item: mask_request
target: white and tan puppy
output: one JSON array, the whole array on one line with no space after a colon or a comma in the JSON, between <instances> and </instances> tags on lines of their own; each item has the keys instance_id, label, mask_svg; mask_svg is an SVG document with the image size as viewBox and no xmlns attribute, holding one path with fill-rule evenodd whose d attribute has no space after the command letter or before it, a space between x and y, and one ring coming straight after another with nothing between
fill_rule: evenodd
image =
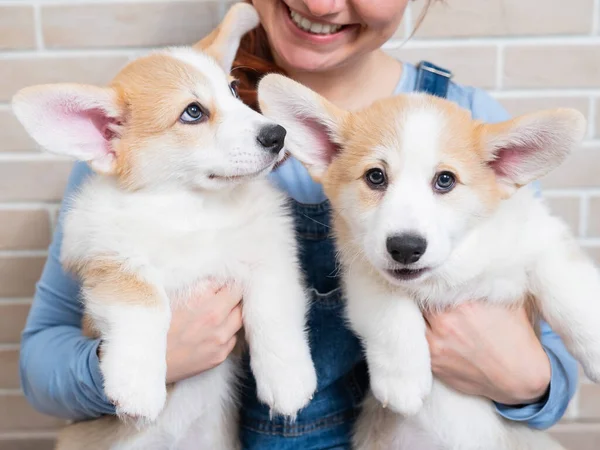
<instances>
[{"instance_id":1,"label":"white and tan puppy","mask_svg":"<svg viewBox=\"0 0 600 450\"><path fill-rule=\"evenodd\" d=\"M129 63L106 88L71 84L35 86L18 92L13 101L14 111L29 133L47 150L88 162L96 174L86 181L64 217L63 263L81 277L84 308L102 337L100 365L107 397L116 404L118 416L137 419L137 427L111 417L75 425L67 429L59 441L59 449L163 449L230 450L238 448L236 379L240 360L233 355L216 368L171 386L166 395L166 340L172 307L178 306L208 283L223 283L233 280L243 286L243 323L259 397L276 413L293 417L310 399L317 384L305 330L306 298L297 259L293 223L285 208L285 199L266 179L284 145L285 129L245 106L236 96L228 74L242 35L258 24L258 15L250 4L233 6L218 29L194 48L175 48L157 51Z\"/></svg>"},{"instance_id":2,"label":"white and tan puppy","mask_svg":"<svg viewBox=\"0 0 600 450\"><path fill-rule=\"evenodd\" d=\"M364 343L372 390L356 429L355 449L416 450L549 450L561 447L544 434L501 419L489 400L461 394L432 378L422 310L439 310L477 299L508 306L525 304L559 333L592 380L600 382L600 276L568 230L526 186L561 164L584 136L585 120L579 112L563 109L530 114L494 126L472 120L469 112L446 100L421 94L404 95L377 102L359 113L340 110L306 88L279 75L265 76L259 87L260 106L267 117L275 117L288 131L286 148L305 164L314 178L321 181L334 210L334 228L341 261L349 322Z\"/></svg>"}]
</instances>

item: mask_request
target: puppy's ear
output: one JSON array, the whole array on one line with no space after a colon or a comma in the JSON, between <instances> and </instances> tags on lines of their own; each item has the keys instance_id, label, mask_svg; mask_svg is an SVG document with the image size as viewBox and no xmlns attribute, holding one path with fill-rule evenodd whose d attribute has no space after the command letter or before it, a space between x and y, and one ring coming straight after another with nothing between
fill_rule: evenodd
<instances>
[{"instance_id":1,"label":"puppy's ear","mask_svg":"<svg viewBox=\"0 0 600 450\"><path fill-rule=\"evenodd\" d=\"M342 137L341 132L345 118L348 113L338 108L314 92L300 84L282 75L271 74L264 77L260 82L258 88L258 96L261 112L281 125L287 130L285 149L306 166L313 178L318 181L322 181L329 165L342 145Z\"/></svg>"},{"instance_id":2,"label":"puppy's ear","mask_svg":"<svg viewBox=\"0 0 600 450\"><path fill-rule=\"evenodd\" d=\"M88 162L94 170L104 173L113 173L115 169L115 155L111 141L118 136L122 115L119 109L116 91L109 88L72 84L55 84L34 86L22 89L12 98L12 110L25 129L38 144L50 152Z\"/></svg>"},{"instance_id":3,"label":"puppy's ear","mask_svg":"<svg viewBox=\"0 0 600 450\"><path fill-rule=\"evenodd\" d=\"M240 2L232 6L228 11L220 25L207 36L193 46L196 49L204 52L215 58L226 73L230 72L233 61L237 53L241 39L248 32L258 26L259 22L259 17L254 7L248 3Z\"/></svg>"},{"instance_id":4,"label":"puppy's ear","mask_svg":"<svg viewBox=\"0 0 600 450\"><path fill-rule=\"evenodd\" d=\"M488 162L495 172L499 182L509 196L519 188L546 175L561 164L583 139L586 127L586 120L580 112L572 109L557 109L525 115L502 123L481 125L482 129L482 142Z\"/></svg>"}]
</instances>

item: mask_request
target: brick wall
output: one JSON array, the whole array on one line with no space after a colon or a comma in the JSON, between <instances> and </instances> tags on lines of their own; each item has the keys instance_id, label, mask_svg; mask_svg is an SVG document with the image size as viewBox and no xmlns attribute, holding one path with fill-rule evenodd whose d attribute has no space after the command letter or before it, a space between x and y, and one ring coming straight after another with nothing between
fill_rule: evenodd
<instances>
[{"instance_id":1,"label":"brick wall","mask_svg":"<svg viewBox=\"0 0 600 450\"><path fill-rule=\"evenodd\" d=\"M40 274L70 163L39 152L11 115L8 105L10 97L18 88L35 83L66 81L105 83L130 56L142 49L159 45L192 43L210 30L224 9L218 1L172 1L64 0L58 1L0 0L0 450L49 449L58 420L33 412L21 395L17 373L19 334L24 322L37 279ZM544 192L557 213L565 217L590 253L600 262L600 50L600 0L447 0L446 5L435 6L411 43L402 45L419 13L420 3L412 4L396 37L386 47L392 53L409 61L428 59L452 69L458 81L486 88L514 114L547 107L566 106L577 108L587 116L590 123L586 143L564 166L544 181ZM600 389L584 381L565 419L552 430L572 450L600 449Z\"/></svg>"}]
</instances>

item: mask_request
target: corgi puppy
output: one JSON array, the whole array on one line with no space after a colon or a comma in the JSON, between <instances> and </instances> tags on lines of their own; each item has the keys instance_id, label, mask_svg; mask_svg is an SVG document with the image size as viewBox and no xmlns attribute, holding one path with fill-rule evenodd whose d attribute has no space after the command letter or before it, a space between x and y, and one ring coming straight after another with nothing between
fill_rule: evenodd
<instances>
[{"instance_id":1,"label":"corgi puppy","mask_svg":"<svg viewBox=\"0 0 600 450\"><path fill-rule=\"evenodd\" d=\"M64 216L63 264L81 278L85 311L102 338L100 364L106 396L115 404L119 418L133 418L136 424L110 417L68 426L58 442L58 449L181 450L230 450L239 448L236 379L241 361L233 354L219 366L166 388L166 336L172 307L183 307L191 295L211 283L237 282L243 286L243 323L259 397L275 413L292 417L309 402L316 387L316 376L308 344L305 321L308 305L297 257L293 221L285 206L286 198L265 178L281 156L286 129L245 106L236 96L235 81L228 75L242 35L259 24L258 14L250 4L233 5L218 28L193 48L173 48L155 51L128 64L107 87L66 84L37 86L24 89L14 96L13 110L31 136L46 150L87 162L95 172L83 185Z\"/></svg>"},{"instance_id":2,"label":"corgi puppy","mask_svg":"<svg viewBox=\"0 0 600 450\"><path fill-rule=\"evenodd\" d=\"M582 140L586 126L584 117L575 110L559 109L526 115L496 125L472 120L470 113L450 101L422 94L407 94L379 101L359 112L345 112L294 81L278 75L268 75L259 84L259 101L264 115L277 119L288 131L285 147L322 183L333 208L333 225L342 266L349 324L363 341L372 386L356 429L354 445L357 450L549 450L562 448L545 434L500 418L489 400L457 392L432 377L423 310L442 310L476 299L511 307L524 304L535 313L535 323L542 317L563 339L570 352L581 362L589 379L600 382L600 275L562 221L553 216L531 188L521 188L556 168Z\"/></svg>"}]
</instances>

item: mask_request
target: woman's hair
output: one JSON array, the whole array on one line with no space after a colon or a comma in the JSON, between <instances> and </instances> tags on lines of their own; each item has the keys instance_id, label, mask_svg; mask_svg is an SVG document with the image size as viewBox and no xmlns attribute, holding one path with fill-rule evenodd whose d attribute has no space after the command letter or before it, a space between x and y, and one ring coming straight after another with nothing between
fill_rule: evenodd
<instances>
[{"instance_id":1,"label":"woman's hair","mask_svg":"<svg viewBox=\"0 0 600 450\"><path fill-rule=\"evenodd\" d=\"M264 27L260 26L246 34L241 41L240 46L233 64L232 75L239 80L238 92L243 102L255 110L259 111L257 96L257 87L258 83L263 76L269 73L274 73L285 74L284 70L275 63ZM425 0L425 5L416 23L413 34L421 24L431 4L436 1L445 1L443 0ZM246 2L251 3L251 0L245 0Z\"/></svg>"}]
</instances>

